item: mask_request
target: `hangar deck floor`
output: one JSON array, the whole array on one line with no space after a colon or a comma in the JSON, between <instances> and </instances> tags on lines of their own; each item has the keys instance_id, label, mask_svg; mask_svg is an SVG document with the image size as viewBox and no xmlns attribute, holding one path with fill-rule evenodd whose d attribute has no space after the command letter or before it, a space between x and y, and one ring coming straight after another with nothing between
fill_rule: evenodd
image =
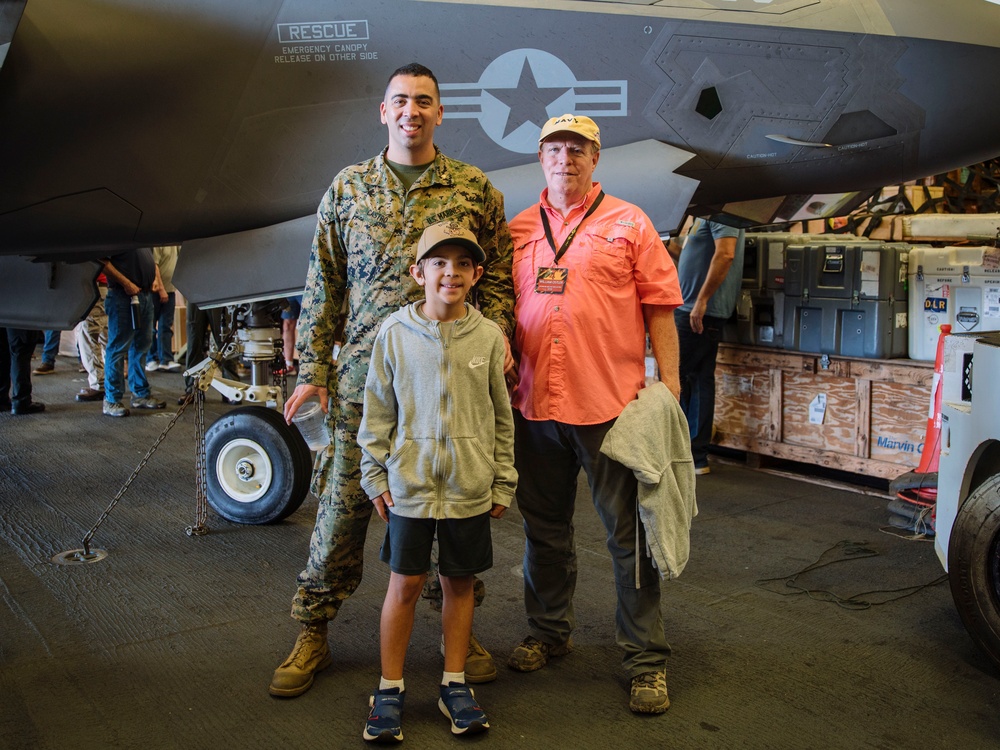
<instances>
[{"instance_id":1,"label":"hangar deck floor","mask_svg":"<svg viewBox=\"0 0 1000 750\"><path fill-rule=\"evenodd\" d=\"M183 416L92 540L109 555L93 565L57 566L49 558L77 547L172 415L182 379L175 373L151 374L154 393L171 400L168 411L115 420L101 416L99 404L75 404L73 395L84 383L73 362L60 357L55 374L34 378L36 397L48 404L44 414L25 417L0 415L0 746L11 749L360 747L368 694L378 677L378 617L388 571L376 558L382 522L369 532L367 577L329 630L335 662L305 695L292 700L273 699L266 690L272 671L289 650L296 631L287 613L296 575L304 563L316 502L313 497L283 523L260 527L233 525L210 512L208 536L188 537L183 530L194 521L193 417ZM613 630L613 587L607 549L584 485L576 514L579 563L577 650L538 673L522 675L501 667L497 681L477 688L493 729L470 742L498 748L761 748L776 749L996 748L1000 730L1000 672L979 652L962 627L945 582L881 605L895 593L868 593L871 608L844 609L829 594L795 595L782 581L820 559L840 561L797 578L805 589L844 596L925 585L942 576L931 544L884 533L886 497L811 484L718 462L710 475L697 479L700 514L693 523L691 560L681 578L664 586L664 614L674 652L667 669L672 708L660 718L630 715ZM500 659L525 635L519 569L524 539L516 509L494 525L495 567L484 576L489 595L476 616L476 633ZM421 602L407 667L406 747L456 747L434 700L441 666L436 615ZM875 556L850 555L837 543L858 542ZM208 405L210 421L226 409L213 394Z\"/></svg>"}]
</instances>

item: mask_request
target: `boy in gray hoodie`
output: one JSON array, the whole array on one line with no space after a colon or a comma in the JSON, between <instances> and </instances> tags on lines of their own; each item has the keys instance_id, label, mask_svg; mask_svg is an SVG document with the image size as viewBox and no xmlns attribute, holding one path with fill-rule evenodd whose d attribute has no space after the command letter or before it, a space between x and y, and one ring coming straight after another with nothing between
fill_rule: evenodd
<instances>
[{"instance_id":1,"label":"boy in gray hoodie","mask_svg":"<svg viewBox=\"0 0 1000 750\"><path fill-rule=\"evenodd\" d=\"M414 621L415 607L425 580L435 536L439 546L439 569L444 597L442 616L445 662L438 706L449 719L454 735L488 730L488 719L465 683L464 670L474 611L473 575L493 566L489 518L499 518L512 501L517 483L513 459L513 419L503 372L506 339L500 329L465 301L483 272L484 252L469 229L449 220L428 226L420 238L410 273L424 289L425 299L402 308L382 323L372 351L358 440L362 450L361 485L388 526L380 557L390 565L391 575L380 621L381 682L374 694L363 735L369 741L402 741L401 716L405 694L403 667Z\"/></svg>"}]
</instances>

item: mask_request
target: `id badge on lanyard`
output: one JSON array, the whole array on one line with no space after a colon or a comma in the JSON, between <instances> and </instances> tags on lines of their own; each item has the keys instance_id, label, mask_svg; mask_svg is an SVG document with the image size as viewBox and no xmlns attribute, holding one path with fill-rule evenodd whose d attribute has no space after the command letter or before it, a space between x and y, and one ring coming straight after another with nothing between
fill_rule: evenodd
<instances>
[{"instance_id":1,"label":"id badge on lanyard","mask_svg":"<svg viewBox=\"0 0 1000 750\"><path fill-rule=\"evenodd\" d=\"M564 294L568 277L568 268L560 267L540 267L538 270L535 283L535 292L541 294Z\"/></svg>"},{"instance_id":2,"label":"id badge on lanyard","mask_svg":"<svg viewBox=\"0 0 1000 750\"><path fill-rule=\"evenodd\" d=\"M539 267L537 272L534 291L539 294L565 294L569 268L554 266L550 267ZM560 258L566 253L578 230L590 215L597 209L604 197L605 192L601 191L580 222L568 235L560 248L556 249L547 215L541 205L539 205L541 220L547 241L554 254L554 262L558 263Z\"/></svg>"}]
</instances>

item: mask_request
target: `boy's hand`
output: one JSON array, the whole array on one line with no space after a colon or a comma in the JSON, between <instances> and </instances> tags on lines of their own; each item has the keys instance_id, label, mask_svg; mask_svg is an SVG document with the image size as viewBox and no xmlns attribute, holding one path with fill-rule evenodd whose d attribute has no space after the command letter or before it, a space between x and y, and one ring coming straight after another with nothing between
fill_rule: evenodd
<instances>
[{"instance_id":1,"label":"boy's hand","mask_svg":"<svg viewBox=\"0 0 1000 750\"><path fill-rule=\"evenodd\" d=\"M507 508L505 506L497 504L493 504L490 513L491 518L498 519L502 517Z\"/></svg>"},{"instance_id":2,"label":"boy's hand","mask_svg":"<svg viewBox=\"0 0 1000 750\"><path fill-rule=\"evenodd\" d=\"M386 491L380 495L371 499L377 513L385 522L389 523L388 512L388 508L393 507L394 505L390 492Z\"/></svg>"}]
</instances>

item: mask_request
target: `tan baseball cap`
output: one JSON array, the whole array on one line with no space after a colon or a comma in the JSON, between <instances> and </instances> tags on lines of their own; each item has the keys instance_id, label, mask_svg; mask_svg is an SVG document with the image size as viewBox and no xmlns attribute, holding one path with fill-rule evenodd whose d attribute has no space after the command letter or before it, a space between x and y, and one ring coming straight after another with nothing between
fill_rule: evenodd
<instances>
[{"instance_id":1,"label":"tan baseball cap","mask_svg":"<svg viewBox=\"0 0 1000 750\"><path fill-rule=\"evenodd\" d=\"M596 123L589 117L570 114L565 114L561 116L549 119L542 128L539 140L539 144L552 135L559 132L570 132L575 133L593 142L599 149L601 145L600 136L600 130Z\"/></svg>"},{"instance_id":2,"label":"tan baseball cap","mask_svg":"<svg viewBox=\"0 0 1000 750\"><path fill-rule=\"evenodd\" d=\"M448 220L427 226L418 241L415 259L417 263L433 250L442 245L456 245L466 248L471 251L474 259L480 264L484 263L486 259L485 253L470 230L459 222L452 220Z\"/></svg>"}]
</instances>

